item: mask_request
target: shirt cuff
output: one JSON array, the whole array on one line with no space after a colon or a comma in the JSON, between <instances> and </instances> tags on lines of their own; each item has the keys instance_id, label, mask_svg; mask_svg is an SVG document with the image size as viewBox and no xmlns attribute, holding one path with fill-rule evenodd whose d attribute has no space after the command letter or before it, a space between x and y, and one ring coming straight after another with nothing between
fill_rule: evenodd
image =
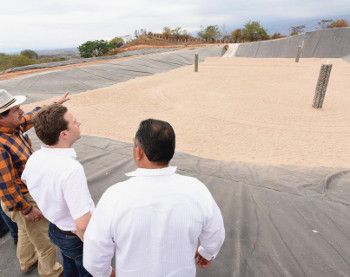
<instances>
[{"instance_id":1,"label":"shirt cuff","mask_svg":"<svg viewBox=\"0 0 350 277\"><path fill-rule=\"evenodd\" d=\"M212 255L205 250L202 246L199 246L198 251L201 256L207 260L210 261L214 259L215 259L216 255Z\"/></svg>"},{"instance_id":2,"label":"shirt cuff","mask_svg":"<svg viewBox=\"0 0 350 277\"><path fill-rule=\"evenodd\" d=\"M110 266L111 267L102 274L100 275L95 275L93 276L102 277L110 277L110 276L112 272L112 267Z\"/></svg>"}]
</instances>

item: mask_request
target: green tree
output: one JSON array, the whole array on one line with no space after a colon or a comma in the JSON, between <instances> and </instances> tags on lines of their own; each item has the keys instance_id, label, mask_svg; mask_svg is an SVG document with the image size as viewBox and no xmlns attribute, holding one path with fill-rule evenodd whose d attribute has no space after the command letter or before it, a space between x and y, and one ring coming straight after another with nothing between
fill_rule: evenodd
<instances>
[{"instance_id":1,"label":"green tree","mask_svg":"<svg viewBox=\"0 0 350 277\"><path fill-rule=\"evenodd\" d=\"M240 29L238 28L231 32L231 35L234 43L242 42L243 40L243 34L242 29Z\"/></svg>"},{"instance_id":2,"label":"green tree","mask_svg":"<svg viewBox=\"0 0 350 277\"><path fill-rule=\"evenodd\" d=\"M347 21L343 19L339 20L337 20L331 23L328 27L329 28L336 28L345 27L349 27L349 25Z\"/></svg>"},{"instance_id":3,"label":"green tree","mask_svg":"<svg viewBox=\"0 0 350 277\"><path fill-rule=\"evenodd\" d=\"M107 53L112 49L115 47L107 41L103 40L96 40L94 41L88 41L84 43L78 47L80 54L81 57L85 58L89 58L95 56L101 56Z\"/></svg>"},{"instance_id":4,"label":"green tree","mask_svg":"<svg viewBox=\"0 0 350 277\"><path fill-rule=\"evenodd\" d=\"M109 41L110 44L114 46L114 48L118 48L124 45L125 43L124 39L121 37L114 37L113 39Z\"/></svg>"},{"instance_id":5,"label":"green tree","mask_svg":"<svg viewBox=\"0 0 350 277\"><path fill-rule=\"evenodd\" d=\"M289 28L290 32L290 34L291 36L296 35L303 33L305 28L305 24L301 24L303 25L293 26Z\"/></svg>"},{"instance_id":6,"label":"green tree","mask_svg":"<svg viewBox=\"0 0 350 277\"><path fill-rule=\"evenodd\" d=\"M242 30L244 39L246 41L254 41L265 40L269 39L269 35L268 35L266 30L262 27L258 21L249 21L244 25L244 29Z\"/></svg>"},{"instance_id":7,"label":"green tree","mask_svg":"<svg viewBox=\"0 0 350 277\"><path fill-rule=\"evenodd\" d=\"M209 41L213 41L219 39L221 35L221 33L219 29L218 25L209 25L204 29L202 25L201 27L201 31L198 32L198 36L202 39Z\"/></svg>"},{"instance_id":8,"label":"green tree","mask_svg":"<svg viewBox=\"0 0 350 277\"><path fill-rule=\"evenodd\" d=\"M35 51L28 49L24 50L22 50L20 54L27 57L31 59L38 59L38 55Z\"/></svg>"}]
</instances>

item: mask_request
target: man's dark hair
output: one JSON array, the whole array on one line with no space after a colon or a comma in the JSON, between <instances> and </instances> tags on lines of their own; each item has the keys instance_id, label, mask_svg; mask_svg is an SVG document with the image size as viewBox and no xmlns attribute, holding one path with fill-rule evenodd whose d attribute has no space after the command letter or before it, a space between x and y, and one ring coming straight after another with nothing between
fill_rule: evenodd
<instances>
[{"instance_id":1,"label":"man's dark hair","mask_svg":"<svg viewBox=\"0 0 350 277\"><path fill-rule=\"evenodd\" d=\"M145 153L149 161L154 162L161 164L168 164L172 158L174 154L175 150L175 133L171 125L167 122L159 120L152 119L148 119L141 122L138 130L135 137L137 145L141 147Z\"/></svg>"},{"instance_id":2,"label":"man's dark hair","mask_svg":"<svg viewBox=\"0 0 350 277\"><path fill-rule=\"evenodd\" d=\"M67 111L67 108L65 106L58 104L54 104L44 108L40 110L34 118L34 126L36 134L41 141L47 145L53 145L57 144L60 133L68 128L68 122L64 119L64 115Z\"/></svg>"},{"instance_id":3,"label":"man's dark hair","mask_svg":"<svg viewBox=\"0 0 350 277\"><path fill-rule=\"evenodd\" d=\"M1 117L7 117L9 113L10 109L7 110L1 113L0 114Z\"/></svg>"}]
</instances>

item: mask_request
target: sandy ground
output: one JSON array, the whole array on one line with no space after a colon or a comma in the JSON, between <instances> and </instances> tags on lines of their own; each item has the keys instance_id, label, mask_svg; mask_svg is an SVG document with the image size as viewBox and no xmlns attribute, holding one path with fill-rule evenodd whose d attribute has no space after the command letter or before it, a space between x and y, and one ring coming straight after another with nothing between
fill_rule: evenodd
<instances>
[{"instance_id":1,"label":"sandy ground","mask_svg":"<svg viewBox=\"0 0 350 277\"><path fill-rule=\"evenodd\" d=\"M333 66L323 109L319 110L311 108L321 64L325 63L326 59L302 59L298 64L291 59L213 58L209 58L200 64L198 73L194 72L193 65L148 77L141 77L106 88L73 95L67 105L82 124L82 134L106 137L122 141L131 142L140 121L149 117L169 121L174 128L177 136L177 151L189 153L202 157L219 160L244 162L256 164L338 167L350 167L350 64L338 59L329 59ZM31 104L23 107L27 110L35 105Z\"/></svg>"}]
</instances>

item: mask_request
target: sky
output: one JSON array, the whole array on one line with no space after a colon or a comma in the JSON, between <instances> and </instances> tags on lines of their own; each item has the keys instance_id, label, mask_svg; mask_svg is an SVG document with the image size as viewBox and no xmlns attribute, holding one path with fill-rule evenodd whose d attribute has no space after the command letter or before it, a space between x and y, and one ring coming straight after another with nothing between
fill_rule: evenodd
<instances>
[{"instance_id":1,"label":"sky","mask_svg":"<svg viewBox=\"0 0 350 277\"><path fill-rule=\"evenodd\" d=\"M30 0L2 0L0 8L0 52L9 53L27 49L40 50L76 47L87 41L100 39L109 40L117 36L133 35L135 30L143 29L154 32L162 32L163 27L167 26L172 29L179 27L193 33L197 32L201 26L216 25L220 27L225 26L223 30L229 33L236 28L241 28L248 20L259 21L263 27L268 24L268 33L273 34L269 31L278 31L278 26L282 26L282 23L291 22L296 25L303 24L308 20L335 19L345 14L350 14L349 0L212 0L151 0L118 1L114 0Z\"/></svg>"}]
</instances>

